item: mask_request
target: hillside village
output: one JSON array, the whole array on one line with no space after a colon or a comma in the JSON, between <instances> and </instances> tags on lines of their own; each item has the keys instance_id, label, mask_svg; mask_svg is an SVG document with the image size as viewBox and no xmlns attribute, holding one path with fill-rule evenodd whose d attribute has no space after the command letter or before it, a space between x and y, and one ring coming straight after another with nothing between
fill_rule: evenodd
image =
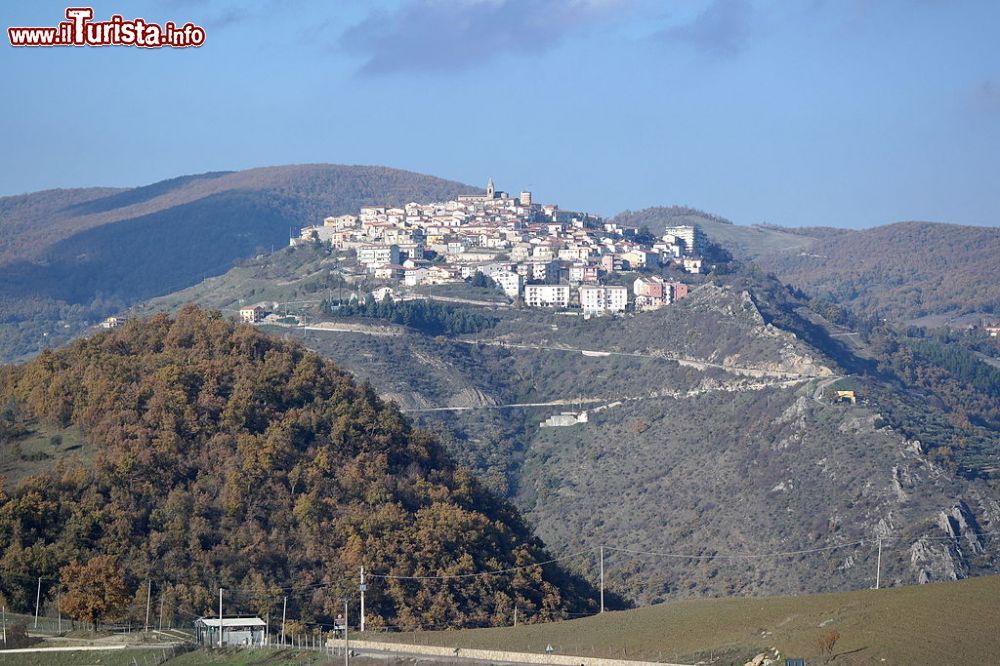
<instances>
[{"instance_id":1,"label":"hillside village","mask_svg":"<svg viewBox=\"0 0 1000 666\"><path fill-rule=\"evenodd\" d=\"M336 250L351 251L357 260L356 274L346 276L354 281L373 277L409 287L455 283L483 274L512 300L527 307L578 308L585 315L615 314L628 310L654 310L687 296L687 285L649 273L638 278L629 287L605 283L614 274L673 265L689 273L702 272L705 237L696 226L668 227L660 238L640 238L636 229L604 221L595 215L561 210L557 205L534 203L531 192L524 191L515 197L496 189L491 178L484 194L460 196L450 201L426 204L411 203L399 208L380 206L361 207L359 214L325 218L323 224L307 226L289 244L326 243ZM252 321L256 313L249 307L243 317Z\"/></svg>"}]
</instances>

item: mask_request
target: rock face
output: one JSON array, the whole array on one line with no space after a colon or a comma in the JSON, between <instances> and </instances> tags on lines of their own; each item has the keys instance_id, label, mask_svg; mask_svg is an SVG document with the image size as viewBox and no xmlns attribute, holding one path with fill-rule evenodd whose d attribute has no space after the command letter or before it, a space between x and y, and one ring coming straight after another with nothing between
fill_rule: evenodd
<instances>
[{"instance_id":1,"label":"rock face","mask_svg":"<svg viewBox=\"0 0 1000 666\"><path fill-rule=\"evenodd\" d=\"M878 538L883 538L882 580L902 583L949 579L987 570L990 564L970 564L970 557L983 555L977 541L981 522L970 507L988 504L993 495L984 484L958 479L928 461L920 447L885 425L885 418L872 406L831 404L822 393L843 371L800 337L769 324L749 291L707 284L678 307L623 321L614 332L567 329L546 332L546 345L647 353L677 360L684 376L650 360L633 360L615 367L625 376L626 398L610 409L595 409L586 428L540 433L531 440L518 481L517 503L528 511L543 539L568 553L583 542L624 550L611 552L611 579L643 602L690 594L767 594L863 588L874 585ZM595 376L608 377L614 369L574 365L576 391ZM507 339L523 343L528 340L511 331ZM688 390L675 389L683 380L692 383ZM814 552L789 556L779 554L801 550ZM747 371L761 380L749 383ZM920 556L908 556L912 546Z\"/></svg>"},{"instance_id":2,"label":"rock face","mask_svg":"<svg viewBox=\"0 0 1000 666\"><path fill-rule=\"evenodd\" d=\"M772 388L729 396L720 393L630 404L596 413L586 429L536 437L529 451L519 498L544 540L565 552L581 544L581 535L614 549L605 564L613 581L649 603L675 595L728 594L786 594L866 588L875 583L878 538L883 540L881 581L896 584L955 579L992 568L992 558L983 552L980 521L968 507L990 501L990 490L982 484L956 479L928 461L907 440L887 427L876 427L880 417L866 408L834 405L812 399L811 382L796 388ZM633 421L649 425L642 432L628 426Z\"/></svg>"}]
</instances>

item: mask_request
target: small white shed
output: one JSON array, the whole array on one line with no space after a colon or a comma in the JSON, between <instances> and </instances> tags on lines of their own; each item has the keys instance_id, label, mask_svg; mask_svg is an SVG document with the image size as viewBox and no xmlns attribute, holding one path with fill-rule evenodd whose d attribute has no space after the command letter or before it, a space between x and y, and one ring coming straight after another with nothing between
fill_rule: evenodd
<instances>
[{"instance_id":1,"label":"small white shed","mask_svg":"<svg viewBox=\"0 0 1000 666\"><path fill-rule=\"evenodd\" d=\"M217 618L199 618L195 623L197 643L207 645L219 645L219 633L221 623L222 637L222 644L226 646L264 646L266 622L258 617L224 617L221 621Z\"/></svg>"}]
</instances>

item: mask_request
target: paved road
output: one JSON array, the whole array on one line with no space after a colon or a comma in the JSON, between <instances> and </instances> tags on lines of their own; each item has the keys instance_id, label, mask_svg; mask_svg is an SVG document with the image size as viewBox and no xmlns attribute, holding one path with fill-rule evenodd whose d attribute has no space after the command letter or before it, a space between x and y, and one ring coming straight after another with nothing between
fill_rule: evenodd
<instances>
[{"instance_id":1,"label":"paved road","mask_svg":"<svg viewBox=\"0 0 1000 666\"><path fill-rule=\"evenodd\" d=\"M570 347L519 343L513 343L501 340L479 340L455 340L453 341L473 345L480 344L508 348L552 351L579 354L589 357L597 357L618 356L673 361L680 365L703 370L710 368L723 370L731 373L754 377L768 377L780 379L812 379L818 376L797 373L773 371L759 368L752 368L714 363L703 360L672 354L665 351L651 353L618 351L614 350L594 350Z\"/></svg>"},{"instance_id":2,"label":"paved road","mask_svg":"<svg viewBox=\"0 0 1000 666\"><path fill-rule=\"evenodd\" d=\"M425 664L494 664L501 666L523 666L524 662L512 662L486 661L461 657L445 657L422 654L365 649L352 651L357 657L383 661L405 660Z\"/></svg>"},{"instance_id":3,"label":"paved road","mask_svg":"<svg viewBox=\"0 0 1000 666\"><path fill-rule=\"evenodd\" d=\"M546 402L472 405L468 406L439 407L399 409L404 413L462 412L466 411L485 410L541 408L546 407L596 405L592 411L600 411L626 402L667 398L680 399L718 392L729 392L734 393L761 390L770 387L789 388L812 380L812 378L798 378L781 380L756 382L743 384L728 384L714 387L691 389L660 389L644 395L632 396L623 395L614 398L600 397L579 397L560 399Z\"/></svg>"}]
</instances>

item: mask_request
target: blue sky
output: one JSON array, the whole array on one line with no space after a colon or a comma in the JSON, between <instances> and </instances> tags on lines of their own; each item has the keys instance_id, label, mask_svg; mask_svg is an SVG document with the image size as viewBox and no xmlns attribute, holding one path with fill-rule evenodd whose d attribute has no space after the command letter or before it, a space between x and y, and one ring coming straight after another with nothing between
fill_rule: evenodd
<instances>
[{"instance_id":1,"label":"blue sky","mask_svg":"<svg viewBox=\"0 0 1000 666\"><path fill-rule=\"evenodd\" d=\"M207 42L199 49L72 48L12 49L3 35L0 62L3 85L0 195L57 187L144 184L183 174L307 162L387 165L477 184L492 175L502 190L533 189L536 199L603 214L664 204L692 205L746 224L866 226L913 219L1000 226L1000 2L948 0L700 0L399 0L395 2L228 0L95 1L97 20L115 13L161 23L191 21L207 28ZM67 5L40 0L2 5L3 25L56 25Z\"/></svg>"}]
</instances>

